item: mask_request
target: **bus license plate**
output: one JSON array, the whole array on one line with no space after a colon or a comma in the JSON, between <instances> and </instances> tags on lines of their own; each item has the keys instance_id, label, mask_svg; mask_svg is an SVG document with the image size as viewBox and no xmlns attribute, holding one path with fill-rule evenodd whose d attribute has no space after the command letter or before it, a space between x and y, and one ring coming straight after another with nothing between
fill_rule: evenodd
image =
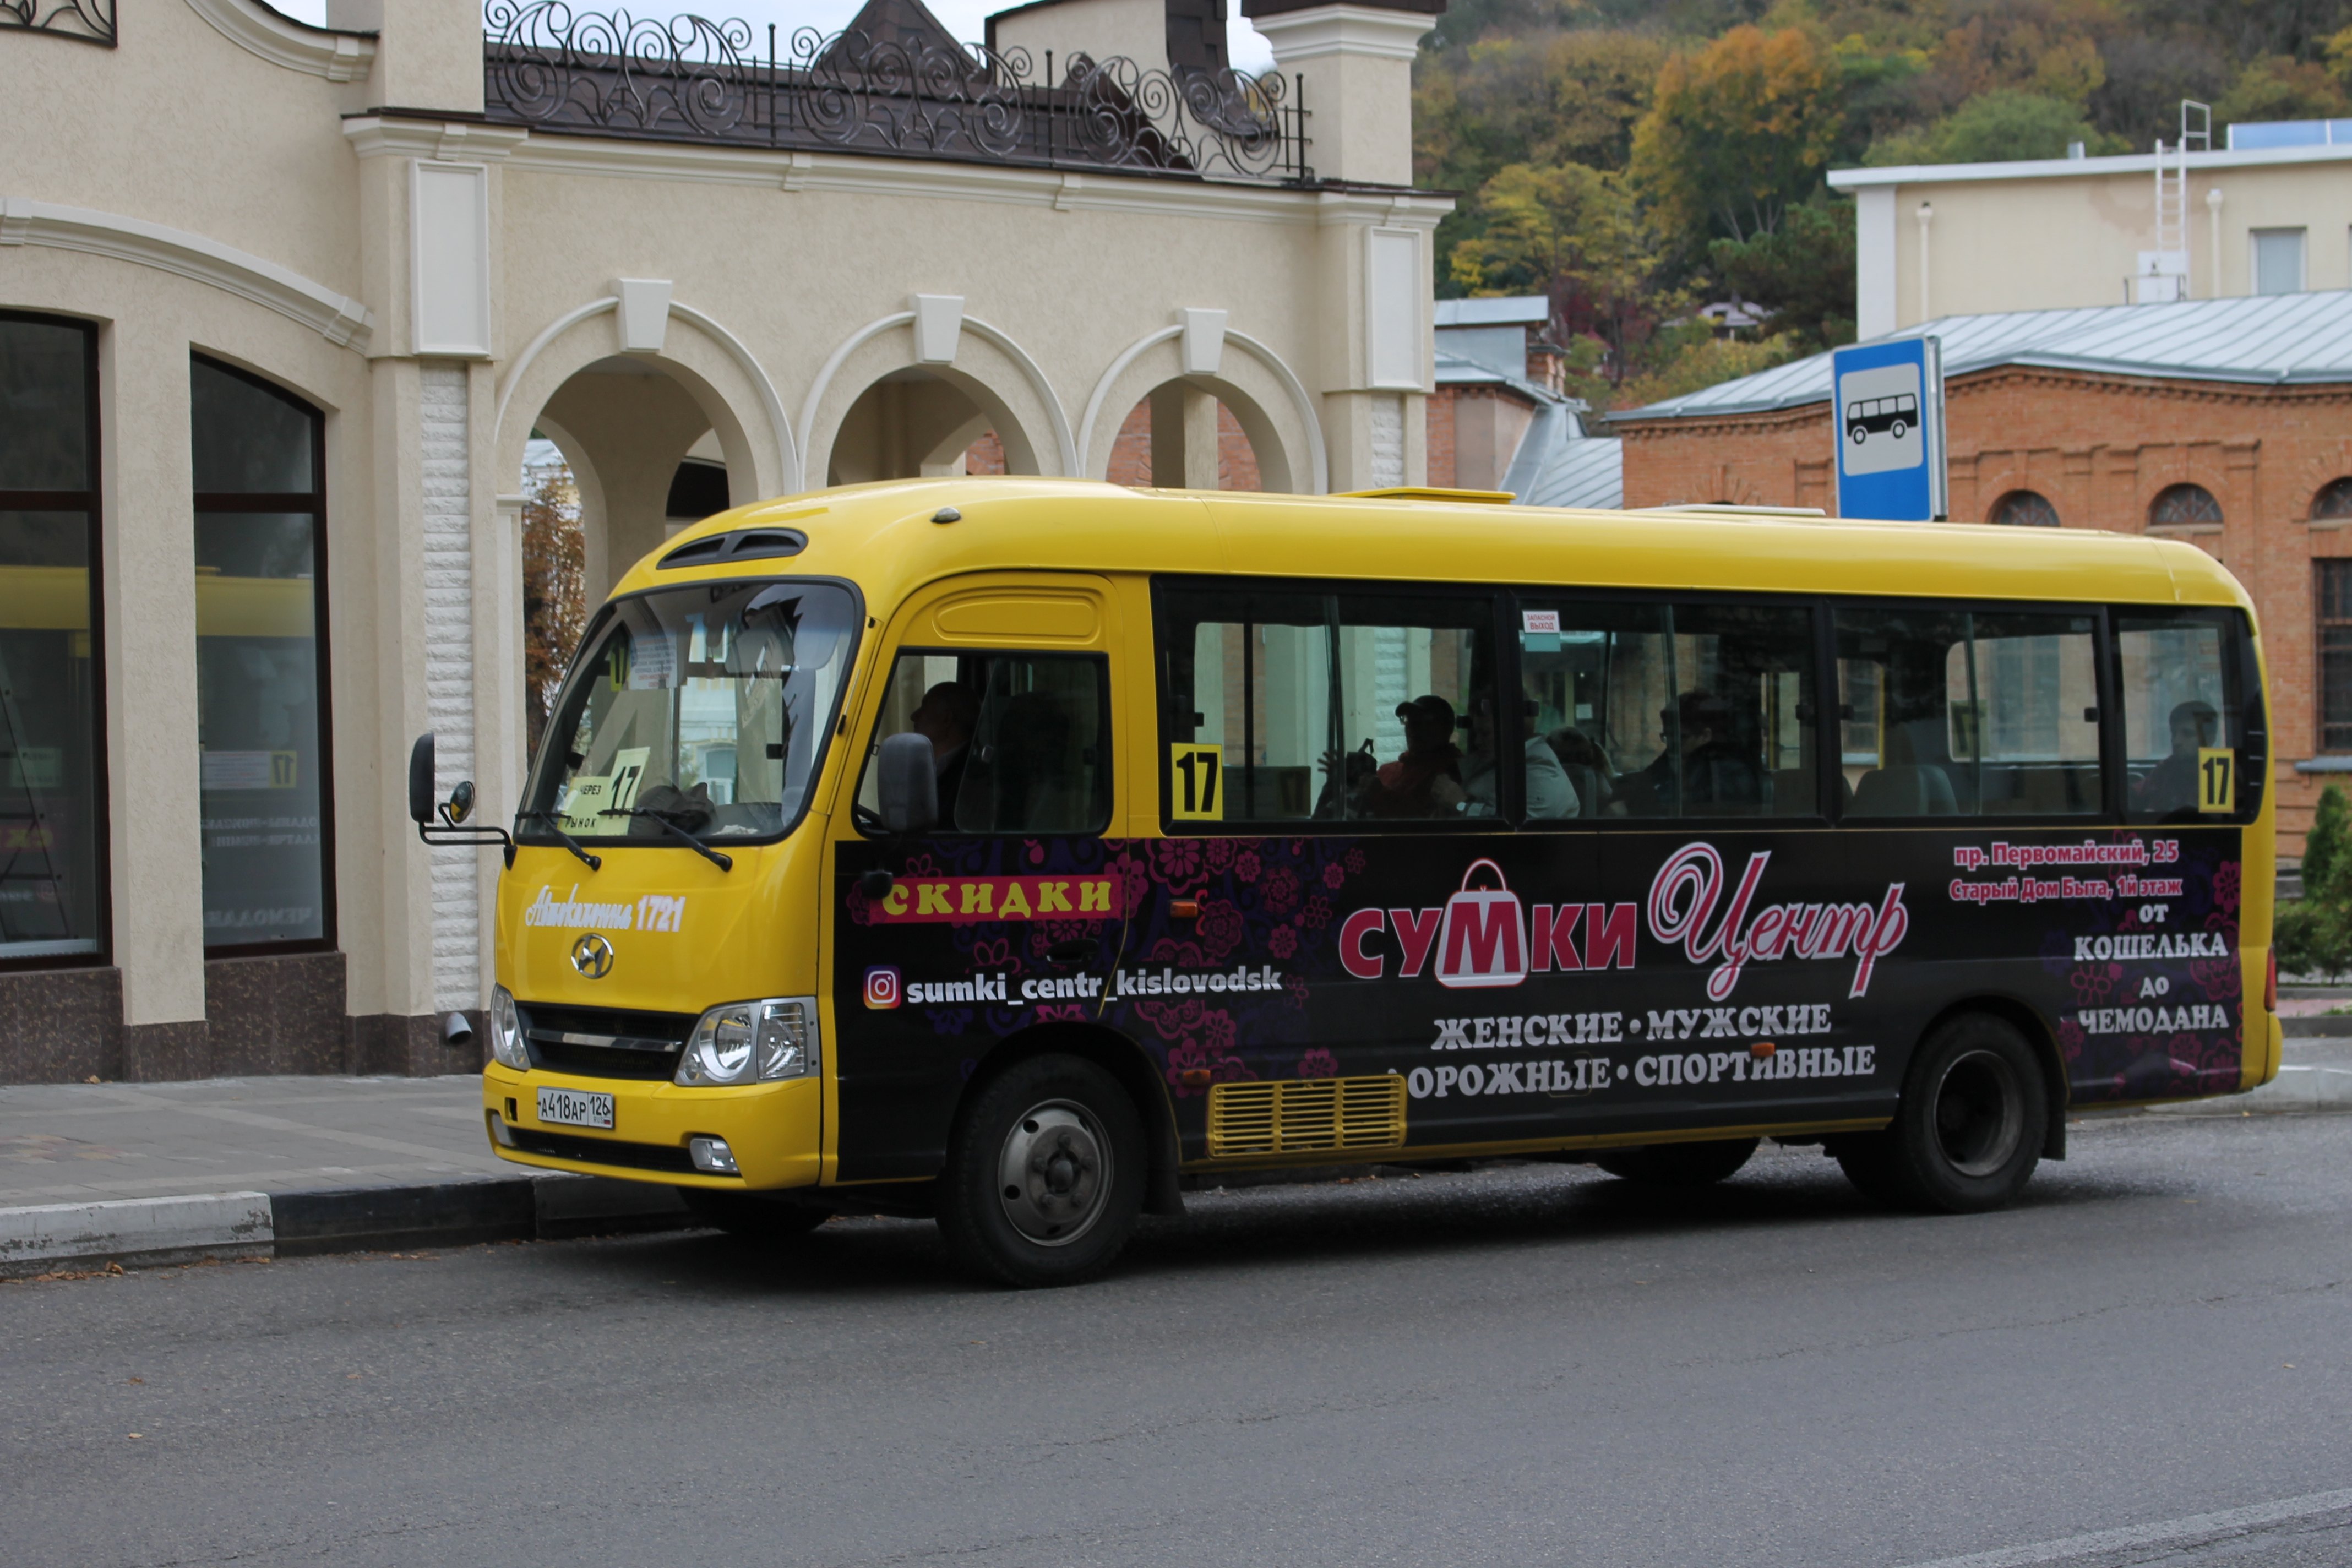
<instances>
[{"instance_id":1,"label":"bus license plate","mask_svg":"<svg viewBox=\"0 0 2352 1568\"><path fill-rule=\"evenodd\" d=\"M541 1087L537 1089L539 1120L543 1122L610 1131L614 1127L614 1100L611 1094Z\"/></svg>"}]
</instances>

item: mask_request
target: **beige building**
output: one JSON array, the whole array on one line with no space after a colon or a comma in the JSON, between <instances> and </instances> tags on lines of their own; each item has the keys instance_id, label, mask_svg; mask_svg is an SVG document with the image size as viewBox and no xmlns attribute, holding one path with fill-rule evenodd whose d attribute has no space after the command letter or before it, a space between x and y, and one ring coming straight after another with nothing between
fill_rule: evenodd
<instances>
[{"instance_id":1,"label":"beige building","mask_svg":"<svg viewBox=\"0 0 2352 1568\"><path fill-rule=\"evenodd\" d=\"M593 595L664 536L674 479L692 455L736 502L845 480L954 470L991 436L1011 471L1102 476L1130 413L1150 405L1155 480L1214 487L1219 404L1239 421L1265 488L1316 491L1424 481L1431 229L1451 201L1410 189L1409 61L1433 16L1407 0L1254 7L1279 68L1258 81L1223 73L1222 12L1187 0L1059 0L996 17L990 49L953 47L914 0L878 0L839 38L779 39L685 19L632 25L549 5L470 0L331 0L331 30L296 25L253 0L35 0L0 21L0 1081L274 1071L440 1071L474 1065L437 1020L478 1006L491 980L485 909L497 858L421 847L403 813L407 742L436 730L445 783L474 777L494 820L514 808L526 763L520 515L527 440L551 439L578 477Z\"/></svg>"},{"instance_id":2,"label":"beige building","mask_svg":"<svg viewBox=\"0 0 2352 1568\"><path fill-rule=\"evenodd\" d=\"M2273 294L2352 288L2352 145L2316 141L2309 144L2146 153L2121 156L1834 171L1828 183L1856 199L1857 334L1864 342L1936 318L2021 310Z\"/></svg>"}]
</instances>

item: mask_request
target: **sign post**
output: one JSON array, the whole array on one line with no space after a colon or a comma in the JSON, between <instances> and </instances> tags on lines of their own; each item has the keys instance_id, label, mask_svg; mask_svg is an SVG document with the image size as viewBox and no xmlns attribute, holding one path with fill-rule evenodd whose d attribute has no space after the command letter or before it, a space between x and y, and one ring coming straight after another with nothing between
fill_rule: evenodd
<instances>
[{"instance_id":1,"label":"sign post","mask_svg":"<svg viewBox=\"0 0 2352 1568\"><path fill-rule=\"evenodd\" d=\"M1940 343L1935 337L1920 337L1835 349L1832 357L1838 515L1898 521L1945 521L1948 515Z\"/></svg>"}]
</instances>

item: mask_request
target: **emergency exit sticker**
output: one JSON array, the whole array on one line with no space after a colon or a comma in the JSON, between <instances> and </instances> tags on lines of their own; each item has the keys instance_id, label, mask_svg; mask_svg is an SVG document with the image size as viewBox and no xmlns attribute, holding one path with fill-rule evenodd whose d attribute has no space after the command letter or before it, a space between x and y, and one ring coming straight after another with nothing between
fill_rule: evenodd
<instances>
[{"instance_id":1,"label":"emergency exit sticker","mask_svg":"<svg viewBox=\"0 0 2352 1568\"><path fill-rule=\"evenodd\" d=\"M1171 794L1170 816L1181 820L1222 820L1225 812L1223 792L1222 746L1184 742L1171 743Z\"/></svg>"},{"instance_id":2,"label":"emergency exit sticker","mask_svg":"<svg viewBox=\"0 0 2352 1568\"><path fill-rule=\"evenodd\" d=\"M2234 751L2227 748L2205 748L2199 751L2199 779L2198 809L2205 813L2230 813L2234 811Z\"/></svg>"}]
</instances>

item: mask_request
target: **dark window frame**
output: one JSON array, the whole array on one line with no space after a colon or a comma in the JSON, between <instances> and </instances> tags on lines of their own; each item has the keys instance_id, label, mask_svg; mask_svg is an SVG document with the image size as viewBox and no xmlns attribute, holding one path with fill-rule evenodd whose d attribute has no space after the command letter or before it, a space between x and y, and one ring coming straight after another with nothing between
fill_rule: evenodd
<instances>
[{"instance_id":1,"label":"dark window frame","mask_svg":"<svg viewBox=\"0 0 2352 1568\"><path fill-rule=\"evenodd\" d=\"M2256 649L2256 630L2245 610L2233 606L2189 604L2117 604L2109 606L2111 631L2103 689L2112 689L2113 697L2102 697L2115 721L2104 727L2115 777L2116 818L2134 831L2200 826L2251 826L2260 816L2269 782L2270 758L2267 731L2267 698ZM2128 743L2123 705L2122 631L2117 622L2137 616L2156 619L2175 616L2187 622L2208 614L2221 618L2226 629L2222 658L2234 667L2231 672L2241 696L2242 765L2235 784L2236 809L2231 814L2199 814L2192 819L2168 821L2145 815L2132 820Z\"/></svg>"},{"instance_id":2,"label":"dark window frame","mask_svg":"<svg viewBox=\"0 0 2352 1568\"><path fill-rule=\"evenodd\" d=\"M0 510L80 510L87 516L91 685L96 703L91 727L91 763L96 952L0 957L0 973L68 968L107 967L112 964L110 766L108 749L109 670L105 657L103 523L102 401L100 389L99 324L89 320L36 311L0 310L0 319L79 331L84 341L85 420L87 434L87 488L80 490L0 490Z\"/></svg>"},{"instance_id":3,"label":"dark window frame","mask_svg":"<svg viewBox=\"0 0 2352 1568\"><path fill-rule=\"evenodd\" d=\"M851 603L849 665L819 733L819 742L799 809L772 835L729 837L725 847L763 847L782 842L797 830L814 806L816 786L831 759L831 747L842 733L857 679L856 666L872 624L863 590L850 579L832 576L743 574L665 583L612 596L592 609L557 691L553 710L536 746L530 748L511 836L519 845L536 847L561 847L562 840L525 814L544 792L541 768L550 766L548 742L569 707L575 681L585 678L581 655L597 644L622 605L698 588L819 584L842 590ZM580 842L632 848L669 847L689 855L692 848L672 836L648 839L606 836L582 837Z\"/></svg>"},{"instance_id":4,"label":"dark window frame","mask_svg":"<svg viewBox=\"0 0 2352 1568\"><path fill-rule=\"evenodd\" d=\"M261 956L288 956L339 951L334 781L335 732L331 698L327 476L323 410L275 382L223 360L192 350L188 362L236 378L302 412L310 422L312 489L308 492L193 492L193 514L244 513L309 514L312 528L314 622L314 674L319 728L320 893L323 933L320 938L205 945L205 960Z\"/></svg>"},{"instance_id":5,"label":"dark window frame","mask_svg":"<svg viewBox=\"0 0 2352 1568\"><path fill-rule=\"evenodd\" d=\"M1768 591L1673 590L1515 584L1504 589L1508 650L1506 678L1519 690L1519 613L1531 601L1567 598L1618 604L1792 609L1805 613L1811 644L1809 673L1812 679L1814 798L1808 812L1782 815L1681 815L1670 816L1612 816L1586 815L1542 822L1524 818L1516 825L1521 830L1541 833L1671 831L1683 825L1723 831L1766 831L1824 829L1832 826L1823 768L1835 766L1834 728L1823 722L1825 675L1833 673L1833 658L1826 656L1826 633L1819 594ZM1832 738L1825 748L1824 734Z\"/></svg>"},{"instance_id":6,"label":"dark window frame","mask_svg":"<svg viewBox=\"0 0 2352 1568\"><path fill-rule=\"evenodd\" d=\"M1360 837L1374 834L1487 833L1517 831L1524 811L1521 770L1501 771L1496 816L1416 819L1273 818L1239 820L1177 818L1171 815L1174 794L1171 746L1192 736L1176 734L1168 662L1173 646L1168 636L1167 594L1190 592L1210 594L1244 585L1253 592L1336 597L1358 594L1389 598L1467 601L1484 597L1489 608L1487 633L1493 640L1496 694L1517 691L1517 648L1511 628L1510 587L1501 584L1368 579L1265 578L1168 573L1150 577L1154 733L1158 742L1152 773L1156 817L1168 837Z\"/></svg>"},{"instance_id":7,"label":"dark window frame","mask_svg":"<svg viewBox=\"0 0 2352 1568\"><path fill-rule=\"evenodd\" d=\"M1823 595L1825 656L1832 679L1836 663L1835 618L1840 612L1921 610L1985 616L2032 614L2080 616L2093 619L2093 657L2099 721L2100 808L2095 812L2074 814L1991 813L1916 816L1872 816L1855 818L1844 810L1844 801L1834 801L1837 823L1863 827L1980 825L2019 828L2038 826L2060 830L2081 825L2118 826L2125 822L2128 788L2119 711L2119 668L2109 608L2104 602L2064 600L2003 600L1974 598Z\"/></svg>"},{"instance_id":8,"label":"dark window frame","mask_svg":"<svg viewBox=\"0 0 2352 1568\"><path fill-rule=\"evenodd\" d=\"M1091 662L1095 667L1103 734L1098 748L1105 807L1100 821L1091 828L1052 833L1023 828L979 830L960 828L950 820L940 821L919 836L1003 839L1023 837L1102 838L1119 817L1118 755L1119 749L1111 654L1107 650L993 646L906 644L891 647L882 656L883 703L860 758L857 775L851 784L848 798L853 829L864 839L877 843L893 837L879 827L860 820L857 804L883 739L880 728L887 719L890 686L904 658L923 657L984 659L1003 657L1051 658ZM943 817L952 813L953 802L939 802Z\"/></svg>"},{"instance_id":9,"label":"dark window frame","mask_svg":"<svg viewBox=\"0 0 2352 1568\"><path fill-rule=\"evenodd\" d=\"M2328 718L2328 694L2327 633L2338 628L2346 635L2345 658L2352 661L2352 558L2321 558L2313 561L2315 679L2314 685L2318 753L2326 754L2352 753L2352 732L2332 742L2329 731L2352 731L2352 719L2331 724ZM2336 596L2339 614L2332 617L2327 614L2330 577L2343 579ZM2352 679L2347 679L2347 706L2352 706Z\"/></svg>"}]
</instances>

